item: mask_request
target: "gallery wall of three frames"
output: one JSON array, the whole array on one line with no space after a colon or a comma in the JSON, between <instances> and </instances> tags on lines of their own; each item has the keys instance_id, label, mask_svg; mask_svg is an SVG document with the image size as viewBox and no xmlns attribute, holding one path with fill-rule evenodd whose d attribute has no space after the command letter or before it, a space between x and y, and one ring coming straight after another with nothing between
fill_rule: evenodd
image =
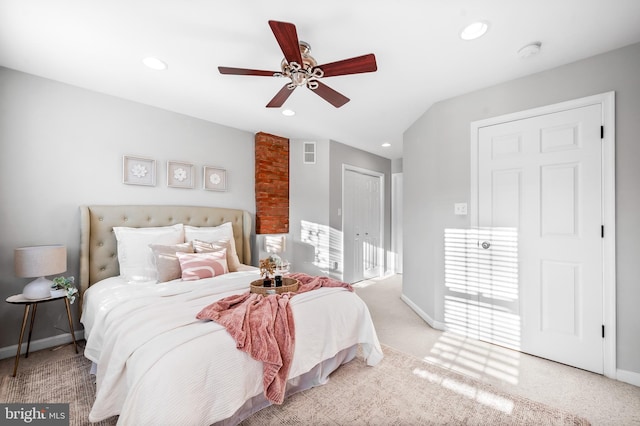
<instances>
[{"instance_id":1,"label":"gallery wall of three frames","mask_svg":"<svg viewBox=\"0 0 640 426\"><path fill-rule=\"evenodd\" d=\"M154 186L156 185L156 160L151 158L128 155L123 156L122 178L124 184ZM168 187L193 189L196 183L196 168L194 164L188 162L176 161L166 161L167 182L166 183ZM206 190L217 191L226 191L228 187L227 173L225 169L217 166L208 166L202 166L202 188Z\"/></svg>"}]
</instances>

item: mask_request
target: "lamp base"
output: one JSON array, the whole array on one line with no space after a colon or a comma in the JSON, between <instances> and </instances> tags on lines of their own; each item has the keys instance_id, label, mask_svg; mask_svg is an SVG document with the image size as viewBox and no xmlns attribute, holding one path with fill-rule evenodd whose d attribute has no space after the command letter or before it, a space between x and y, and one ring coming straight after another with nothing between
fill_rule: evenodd
<instances>
[{"instance_id":1,"label":"lamp base","mask_svg":"<svg viewBox=\"0 0 640 426\"><path fill-rule=\"evenodd\" d=\"M41 277L29 283L24 287L22 295L27 299L40 299L47 298L51 296L50 290L53 282L43 277Z\"/></svg>"}]
</instances>

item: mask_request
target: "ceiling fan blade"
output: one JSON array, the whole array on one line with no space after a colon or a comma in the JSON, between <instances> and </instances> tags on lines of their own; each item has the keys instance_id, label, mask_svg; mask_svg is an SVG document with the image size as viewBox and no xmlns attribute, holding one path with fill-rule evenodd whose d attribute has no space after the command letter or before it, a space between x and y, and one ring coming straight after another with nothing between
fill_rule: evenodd
<instances>
[{"instance_id":1,"label":"ceiling fan blade","mask_svg":"<svg viewBox=\"0 0 640 426\"><path fill-rule=\"evenodd\" d=\"M377 66L374 53L360 56L317 66L317 68L321 68L324 74L323 77L328 77L353 74L362 73L373 72L377 70Z\"/></svg>"},{"instance_id":2,"label":"ceiling fan blade","mask_svg":"<svg viewBox=\"0 0 640 426\"><path fill-rule=\"evenodd\" d=\"M281 107L291 94L295 88L290 90L288 87L290 83L286 83L274 97L266 106L268 108L276 108Z\"/></svg>"},{"instance_id":3,"label":"ceiling fan blade","mask_svg":"<svg viewBox=\"0 0 640 426\"><path fill-rule=\"evenodd\" d=\"M315 81L318 83L318 87L315 89L311 89L312 92L314 92L337 108L339 108L351 100L338 92L319 81Z\"/></svg>"},{"instance_id":4,"label":"ceiling fan blade","mask_svg":"<svg viewBox=\"0 0 640 426\"><path fill-rule=\"evenodd\" d=\"M295 62L302 66L302 60L297 33L295 25L290 23L270 20L269 24L282 51L288 63Z\"/></svg>"},{"instance_id":5,"label":"ceiling fan blade","mask_svg":"<svg viewBox=\"0 0 640 426\"><path fill-rule=\"evenodd\" d=\"M221 74L243 75L258 76L268 76L272 77L278 72L274 71L257 70L240 68L226 67L221 66L217 68Z\"/></svg>"}]
</instances>

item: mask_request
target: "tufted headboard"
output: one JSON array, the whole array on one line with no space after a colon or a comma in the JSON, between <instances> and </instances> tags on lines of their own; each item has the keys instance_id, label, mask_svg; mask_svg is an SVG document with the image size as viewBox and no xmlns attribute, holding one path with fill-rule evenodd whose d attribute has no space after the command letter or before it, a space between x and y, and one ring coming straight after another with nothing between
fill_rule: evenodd
<instances>
[{"instance_id":1,"label":"tufted headboard","mask_svg":"<svg viewBox=\"0 0 640 426\"><path fill-rule=\"evenodd\" d=\"M245 210L196 206L144 205L95 205L95 206L80 206L81 235L80 250L80 297L89 286L105 278L119 275L119 267L117 255L117 242L113 230L114 226L141 227L169 226L180 223L193 226L216 226L226 222L232 222L236 248L240 262L251 265L251 248L250 239L252 227L252 221L249 213Z\"/></svg>"}]
</instances>

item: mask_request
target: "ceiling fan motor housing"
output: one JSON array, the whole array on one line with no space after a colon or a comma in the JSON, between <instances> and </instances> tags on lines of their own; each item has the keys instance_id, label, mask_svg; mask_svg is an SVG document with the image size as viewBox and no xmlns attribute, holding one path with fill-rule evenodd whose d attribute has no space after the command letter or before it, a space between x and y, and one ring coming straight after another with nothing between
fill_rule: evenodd
<instances>
[{"instance_id":1,"label":"ceiling fan motor housing","mask_svg":"<svg viewBox=\"0 0 640 426\"><path fill-rule=\"evenodd\" d=\"M315 80L323 77L323 71L319 68L317 68L317 61L310 55L311 45L303 41L299 41L299 46L303 64L301 65L296 62L289 63L285 57L281 62L281 68L282 72L279 76L287 77L291 79L292 82L287 87L292 90L296 87L305 85L310 89L314 90L319 86Z\"/></svg>"}]
</instances>

